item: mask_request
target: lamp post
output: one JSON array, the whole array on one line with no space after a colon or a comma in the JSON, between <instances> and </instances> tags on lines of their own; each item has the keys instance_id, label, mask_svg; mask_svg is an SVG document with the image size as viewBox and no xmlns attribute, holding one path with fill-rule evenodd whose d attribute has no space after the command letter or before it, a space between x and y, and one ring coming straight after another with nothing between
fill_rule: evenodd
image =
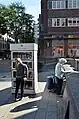
<instances>
[{"instance_id":1,"label":"lamp post","mask_svg":"<svg viewBox=\"0 0 79 119\"><path fill-rule=\"evenodd\" d=\"M24 25L22 26L23 38L24 38L23 41L25 44L26 40L25 42L25 37L26 25Z\"/></svg>"},{"instance_id":2,"label":"lamp post","mask_svg":"<svg viewBox=\"0 0 79 119\"><path fill-rule=\"evenodd\" d=\"M18 22L14 22L14 30L15 42L18 43L18 34L19 30L18 32L19 28L19 23Z\"/></svg>"},{"instance_id":3,"label":"lamp post","mask_svg":"<svg viewBox=\"0 0 79 119\"><path fill-rule=\"evenodd\" d=\"M7 25L7 57L9 57L9 44L8 39L8 35L10 31L10 27L11 26Z\"/></svg>"}]
</instances>

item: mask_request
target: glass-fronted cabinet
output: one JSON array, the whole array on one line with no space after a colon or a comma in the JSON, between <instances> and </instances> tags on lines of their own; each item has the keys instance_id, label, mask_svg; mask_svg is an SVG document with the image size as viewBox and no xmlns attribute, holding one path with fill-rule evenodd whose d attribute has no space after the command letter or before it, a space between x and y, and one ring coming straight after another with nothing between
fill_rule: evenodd
<instances>
[{"instance_id":1,"label":"glass-fronted cabinet","mask_svg":"<svg viewBox=\"0 0 79 119\"><path fill-rule=\"evenodd\" d=\"M20 59L21 57L22 62L26 64L27 64L27 65L29 69L29 74L27 79L25 80L24 81L24 93L27 94L33 94L37 92L38 86L38 78L37 63L37 52L38 48L37 44L33 43L29 43L25 44L12 44L10 45L11 55L11 65L12 79L12 93L15 93L16 79L16 64L15 59L19 57ZM20 93L20 90L19 91Z\"/></svg>"}]
</instances>

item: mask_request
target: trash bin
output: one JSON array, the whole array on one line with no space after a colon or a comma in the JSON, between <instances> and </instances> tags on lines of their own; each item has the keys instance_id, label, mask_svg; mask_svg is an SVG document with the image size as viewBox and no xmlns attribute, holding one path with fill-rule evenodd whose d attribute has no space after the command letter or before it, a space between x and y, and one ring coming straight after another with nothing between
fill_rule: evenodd
<instances>
[{"instance_id":1,"label":"trash bin","mask_svg":"<svg viewBox=\"0 0 79 119\"><path fill-rule=\"evenodd\" d=\"M51 76L47 76L47 87L49 90L53 89L53 78L55 77Z\"/></svg>"}]
</instances>

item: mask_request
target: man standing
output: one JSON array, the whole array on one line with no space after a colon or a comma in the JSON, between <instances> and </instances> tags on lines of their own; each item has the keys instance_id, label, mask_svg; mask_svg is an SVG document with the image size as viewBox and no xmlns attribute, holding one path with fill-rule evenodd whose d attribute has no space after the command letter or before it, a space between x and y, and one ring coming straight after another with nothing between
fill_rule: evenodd
<instances>
[{"instance_id":1,"label":"man standing","mask_svg":"<svg viewBox=\"0 0 79 119\"><path fill-rule=\"evenodd\" d=\"M14 59L16 60L16 83L15 96L15 101L17 101L17 96L20 84L21 86L21 92L20 101L22 99L24 90L23 91L24 85L24 76L26 72L27 74L25 75L28 75L28 68L26 64L22 63L22 60L19 58Z\"/></svg>"},{"instance_id":2,"label":"man standing","mask_svg":"<svg viewBox=\"0 0 79 119\"><path fill-rule=\"evenodd\" d=\"M60 95L61 93L63 81L63 77L65 72L63 64L64 65L67 61L67 60L63 58L62 58L60 59L59 60L57 64L56 63L55 71L55 75L57 83L56 89L57 95Z\"/></svg>"}]
</instances>

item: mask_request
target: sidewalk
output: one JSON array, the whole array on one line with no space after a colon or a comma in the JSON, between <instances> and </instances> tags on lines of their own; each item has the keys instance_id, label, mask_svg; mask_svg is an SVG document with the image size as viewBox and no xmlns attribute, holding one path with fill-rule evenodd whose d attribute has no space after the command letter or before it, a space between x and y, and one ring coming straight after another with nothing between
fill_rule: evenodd
<instances>
[{"instance_id":1,"label":"sidewalk","mask_svg":"<svg viewBox=\"0 0 79 119\"><path fill-rule=\"evenodd\" d=\"M57 119L57 101L59 100L55 93L49 93L46 87L46 76L50 73L48 72L42 72L40 73L39 74L39 87L38 94L35 96L28 96L24 97L21 101L15 102L14 101L14 96L15 95L11 94L11 82L10 80L6 81L8 80L3 81L0 79L1 80L0 83L0 119Z\"/></svg>"}]
</instances>

